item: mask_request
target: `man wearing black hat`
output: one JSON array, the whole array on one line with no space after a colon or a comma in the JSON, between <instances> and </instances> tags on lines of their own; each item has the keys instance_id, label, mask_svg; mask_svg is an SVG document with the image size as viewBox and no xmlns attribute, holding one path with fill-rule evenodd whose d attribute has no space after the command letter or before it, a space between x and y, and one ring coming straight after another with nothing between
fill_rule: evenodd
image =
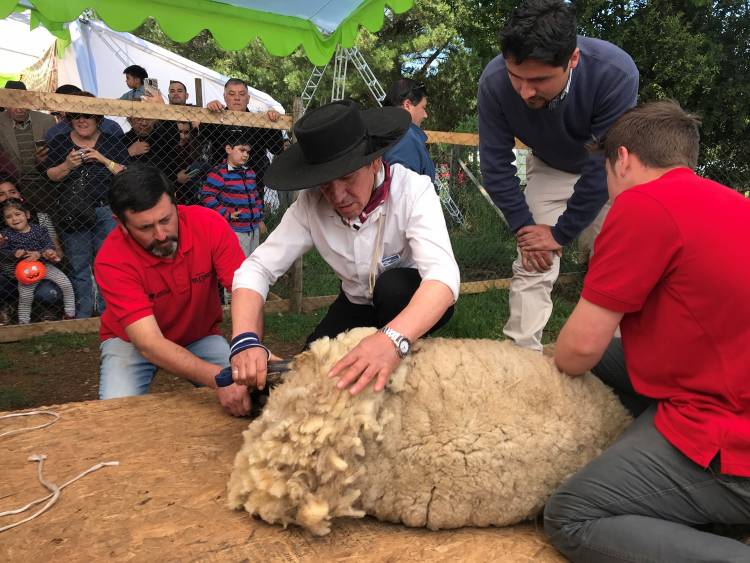
<instances>
[{"instance_id":1,"label":"man wearing black hat","mask_svg":"<svg viewBox=\"0 0 750 563\"><path fill-rule=\"evenodd\" d=\"M236 383L263 388L269 351L262 345L263 304L270 286L305 252L314 246L341 280L341 292L307 342L335 335L358 326L377 326L380 331L366 338L331 370L331 376L340 375L337 386L356 395L375 379L375 391L382 391L400 360L409 353L411 342L446 323L459 291L459 275L439 201L429 177L419 175L398 164L388 165L381 155L404 135L411 121L409 114L400 108L388 107L360 111L353 102L334 102L311 111L293 127L298 143L274 159L265 176L268 185L280 191L306 189L284 215L280 224L235 273L232 298L233 341L231 350L233 377Z\"/></svg>"},{"instance_id":2,"label":"man wearing black hat","mask_svg":"<svg viewBox=\"0 0 750 563\"><path fill-rule=\"evenodd\" d=\"M18 171L17 181L21 185L30 205L37 210L45 210L51 202L49 198L49 187L45 173L40 167L49 152L43 141L48 130L56 124L53 117L47 114L22 108L7 108L4 112L0 113L0 146L3 152L9 156ZM25 83L18 81L8 81L4 88L26 90Z\"/></svg>"}]
</instances>

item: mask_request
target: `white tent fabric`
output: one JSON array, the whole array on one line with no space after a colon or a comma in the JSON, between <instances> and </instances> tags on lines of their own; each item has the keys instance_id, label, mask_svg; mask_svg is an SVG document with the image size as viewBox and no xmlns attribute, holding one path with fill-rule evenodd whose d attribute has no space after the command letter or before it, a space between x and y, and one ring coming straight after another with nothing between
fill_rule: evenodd
<instances>
[{"instance_id":1,"label":"white tent fabric","mask_svg":"<svg viewBox=\"0 0 750 563\"><path fill-rule=\"evenodd\" d=\"M29 30L28 14L24 16L27 23L23 24L24 14L15 14L10 17L0 21L0 74L7 75L13 75L18 74L42 57L54 41L54 37L43 27L39 27L33 30Z\"/></svg>"},{"instance_id":2,"label":"white tent fabric","mask_svg":"<svg viewBox=\"0 0 750 563\"><path fill-rule=\"evenodd\" d=\"M165 96L170 80L178 80L186 85L189 95L188 102L196 102L195 77L202 80L202 97L204 105L211 100L222 100L224 84L228 77L128 33L113 31L99 22L80 20L70 23L71 43L57 62L58 84L72 83L103 98L117 98L127 90L122 70L128 65L137 64L145 68L150 76L158 79L160 89ZM55 41L55 37L41 27L29 31L29 13L16 13L0 21L0 74L15 74L39 60ZM250 88L251 99L249 107L255 111L275 110L284 114L284 108L271 96L257 89Z\"/></svg>"}]
</instances>

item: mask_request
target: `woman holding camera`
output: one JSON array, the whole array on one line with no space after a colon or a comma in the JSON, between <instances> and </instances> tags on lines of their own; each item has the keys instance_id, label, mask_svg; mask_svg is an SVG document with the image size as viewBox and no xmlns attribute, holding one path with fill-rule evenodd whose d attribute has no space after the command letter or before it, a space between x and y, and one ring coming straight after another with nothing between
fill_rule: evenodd
<instances>
[{"instance_id":1,"label":"woman holding camera","mask_svg":"<svg viewBox=\"0 0 750 563\"><path fill-rule=\"evenodd\" d=\"M50 142L47 164L47 176L52 182L60 184L57 194L56 222L61 231L63 242L71 267L71 277L76 297L76 318L86 318L91 316L94 310L92 264L97 251L115 224L107 199L111 178L123 170L129 158L127 148L120 138L102 133L98 126L103 116L81 113L67 112L66 119L72 124L70 133L57 136ZM103 300L99 296L97 306L99 313L104 309ZM87 91L75 95L95 97Z\"/></svg>"}]
</instances>

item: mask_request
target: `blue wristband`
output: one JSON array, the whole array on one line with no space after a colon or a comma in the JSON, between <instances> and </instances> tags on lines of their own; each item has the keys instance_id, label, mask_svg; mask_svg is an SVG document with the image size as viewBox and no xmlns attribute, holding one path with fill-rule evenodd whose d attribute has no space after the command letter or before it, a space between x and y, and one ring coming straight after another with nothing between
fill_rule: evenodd
<instances>
[{"instance_id":1,"label":"blue wristband","mask_svg":"<svg viewBox=\"0 0 750 563\"><path fill-rule=\"evenodd\" d=\"M230 346L230 351L234 351L236 347L241 346L248 344L258 344L261 342L259 337L256 333L252 332L245 332L239 334L232 339Z\"/></svg>"},{"instance_id":2,"label":"blue wristband","mask_svg":"<svg viewBox=\"0 0 750 563\"><path fill-rule=\"evenodd\" d=\"M270 360L271 354L269 349L262 344L257 334L252 332L246 332L238 335L233 338L230 348L230 359L239 353L247 349L257 347L264 349Z\"/></svg>"}]
</instances>

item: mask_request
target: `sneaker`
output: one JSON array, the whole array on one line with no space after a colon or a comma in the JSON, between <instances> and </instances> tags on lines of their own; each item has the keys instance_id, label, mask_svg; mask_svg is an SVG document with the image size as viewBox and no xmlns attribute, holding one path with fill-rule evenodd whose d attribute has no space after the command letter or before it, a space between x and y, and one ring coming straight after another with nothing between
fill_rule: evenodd
<instances>
[{"instance_id":1,"label":"sneaker","mask_svg":"<svg viewBox=\"0 0 750 563\"><path fill-rule=\"evenodd\" d=\"M72 315L64 314L63 313L62 320L73 320L76 318L75 315Z\"/></svg>"}]
</instances>

